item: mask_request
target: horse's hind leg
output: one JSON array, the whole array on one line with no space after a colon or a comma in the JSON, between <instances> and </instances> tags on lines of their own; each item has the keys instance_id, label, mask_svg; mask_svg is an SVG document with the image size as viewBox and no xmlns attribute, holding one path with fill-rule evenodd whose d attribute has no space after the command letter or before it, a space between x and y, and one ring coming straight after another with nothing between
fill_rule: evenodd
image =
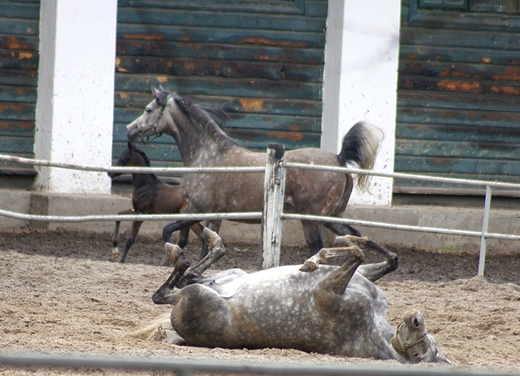
<instances>
[{"instance_id":1,"label":"horse's hind leg","mask_svg":"<svg viewBox=\"0 0 520 376\"><path fill-rule=\"evenodd\" d=\"M343 294L352 277L364 259L363 253L357 245L341 248L322 248L317 254L306 260L300 271L307 272L311 272L317 269L318 264L330 260L331 258L349 256L345 263L318 283L319 290L322 291L332 292L339 295Z\"/></svg>"},{"instance_id":2,"label":"horse's hind leg","mask_svg":"<svg viewBox=\"0 0 520 376\"><path fill-rule=\"evenodd\" d=\"M171 304L174 289L181 278L189 267L190 263L187 257L181 248L176 245L169 243L165 243L165 251L168 257L174 263L174 268L169 278L153 295L152 299L155 304Z\"/></svg>"},{"instance_id":3,"label":"horse's hind leg","mask_svg":"<svg viewBox=\"0 0 520 376\"><path fill-rule=\"evenodd\" d=\"M318 251L324 247L324 244L322 234L322 225L318 222L310 221L306 221L302 220L301 222L308 247L310 251L310 256L315 255Z\"/></svg>"},{"instance_id":4,"label":"horse's hind leg","mask_svg":"<svg viewBox=\"0 0 520 376\"><path fill-rule=\"evenodd\" d=\"M382 262L362 265L358 268L358 272L364 276L372 282L376 281L385 275L397 269L398 265L398 259L397 255L371 240L365 237L356 237L348 235L341 237L337 237L335 243L337 245L349 245L347 246L357 245L364 250L371 250L382 255L385 260Z\"/></svg>"},{"instance_id":5,"label":"horse's hind leg","mask_svg":"<svg viewBox=\"0 0 520 376\"><path fill-rule=\"evenodd\" d=\"M201 221L192 221L194 220L188 221L183 221L177 220L179 221L173 221L164 226L162 234L162 237L166 244L167 243L171 243L171 237L172 233L178 230L181 230L185 228L188 228L197 223ZM184 213L189 213L185 211Z\"/></svg>"},{"instance_id":6,"label":"horse's hind leg","mask_svg":"<svg viewBox=\"0 0 520 376\"><path fill-rule=\"evenodd\" d=\"M184 248L188 242L189 240L189 235L190 227L185 227L187 228L184 228L179 231L179 239L177 243L177 244L180 248Z\"/></svg>"},{"instance_id":7,"label":"horse's hind leg","mask_svg":"<svg viewBox=\"0 0 520 376\"><path fill-rule=\"evenodd\" d=\"M360 237L361 233L350 225L341 223L324 223L324 226L336 234L341 236L346 235L351 235Z\"/></svg>"},{"instance_id":8,"label":"horse's hind leg","mask_svg":"<svg viewBox=\"0 0 520 376\"><path fill-rule=\"evenodd\" d=\"M225 253L225 248L223 242L216 232L212 231L208 228L204 228L204 238L209 247L209 251L207 255L190 269L181 279L177 285L177 287L183 287L190 284L196 283L200 279L203 272L207 270L210 266L221 258L222 258Z\"/></svg>"},{"instance_id":9,"label":"horse's hind leg","mask_svg":"<svg viewBox=\"0 0 520 376\"><path fill-rule=\"evenodd\" d=\"M347 255L349 255L354 252L355 254L359 251L359 247L356 245L351 245L348 247L326 248L322 248L319 252L307 259L299 270L305 272L311 272L316 270L320 264L327 264L333 259L342 257L343 258Z\"/></svg>"},{"instance_id":10,"label":"horse's hind leg","mask_svg":"<svg viewBox=\"0 0 520 376\"><path fill-rule=\"evenodd\" d=\"M190 227L191 231L195 233L201 244L201 254L198 260L202 260L207 254L209 249L207 248L207 244L204 238L203 229L204 231L204 225L203 227L200 222Z\"/></svg>"}]
</instances>

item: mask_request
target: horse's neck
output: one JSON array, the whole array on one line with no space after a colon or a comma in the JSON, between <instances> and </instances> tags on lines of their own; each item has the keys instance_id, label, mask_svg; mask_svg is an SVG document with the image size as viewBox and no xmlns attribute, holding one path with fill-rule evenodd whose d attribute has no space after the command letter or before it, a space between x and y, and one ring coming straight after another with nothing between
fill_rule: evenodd
<instances>
[{"instance_id":1,"label":"horse's neck","mask_svg":"<svg viewBox=\"0 0 520 376\"><path fill-rule=\"evenodd\" d=\"M132 180L134 188L135 189L141 188L141 187L156 183L158 179L156 175L152 174L132 174Z\"/></svg>"},{"instance_id":2,"label":"horse's neck","mask_svg":"<svg viewBox=\"0 0 520 376\"><path fill-rule=\"evenodd\" d=\"M217 155L221 156L224 152L222 150L230 151L232 149L241 147L228 141L223 142L229 142L231 146L223 147L222 141L209 132L196 132L184 129L179 131L180 134L170 134L174 138L179 150L184 166L211 165L214 160L214 156Z\"/></svg>"}]
</instances>

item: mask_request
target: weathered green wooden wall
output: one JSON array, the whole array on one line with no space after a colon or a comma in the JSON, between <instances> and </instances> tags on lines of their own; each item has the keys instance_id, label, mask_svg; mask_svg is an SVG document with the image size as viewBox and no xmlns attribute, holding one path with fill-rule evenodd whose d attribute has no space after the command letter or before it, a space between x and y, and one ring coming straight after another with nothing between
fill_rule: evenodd
<instances>
[{"instance_id":1,"label":"weathered green wooden wall","mask_svg":"<svg viewBox=\"0 0 520 376\"><path fill-rule=\"evenodd\" d=\"M318 146L321 132L321 87L327 1L233 1L119 0L114 137L114 158L125 146L125 125L139 115L150 98L150 87L161 84L202 102L221 106L231 114L228 132L250 146L262 149L270 142L283 142L289 147ZM395 171L519 182L520 158L520 16L488 14L463 14L458 11L441 11L417 9L417 0L403 0L400 53L396 155ZM39 0L0 1L0 152L31 157L33 148L38 56ZM179 158L170 138L163 137L145 148L156 165L165 165ZM442 186L416 182L396 181L396 192L434 192Z\"/></svg>"},{"instance_id":2,"label":"weathered green wooden wall","mask_svg":"<svg viewBox=\"0 0 520 376\"><path fill-rule=\"evenodd\" d=\"M39 1L12 1L0 0L0 153L14 155L22 157L33 157L34 125L34 120L36 96L38 56ZM23 165L0 162L0 167L5 166L19 168L20 173L26 170Z\"/></svg>"},{"instance_id":3,"label":"weathered green wooden wall","mask_svg":"<svg viewBox=\"0 0 520 376\"><path fill-rule=\"evenodd\" d=\"M417 0L403 0L401 26L395 171L456 177L516 182L520 180L520 15L431 10L417 8ZM396 192L436 192L444 185L402 181L395 181ZM439 193L450 193L452 189L444 189Z\"/></svg>"},{"instance_id":4,"label":"weathered green wooden wall","mask_svg":"<svg viewBox=\"0 0 520 376\"><path fill-rule=\"evenodd\" d=\"M265 150L269 142L283 142L289 148L311 146L319 146L321 134L321 106L327 0L271 0L265 1L239 0L119 0L118 5L116 83L113 157L117 157L126 144L125 126L140 114L151 99L150 88L160 84L203 103L220 106L229 113L232 119L228 124L227 132L248 146ZM0 152L29 157L33 157L34 125L38 61L39 0L0 0ZM180 158L171 138L165 136L144 147L155 165L169 165Z\"/></svg>"},{"instance_id":5,"label":"weathered green wooden wall","mask_svg":"<svg viewBox=\"0 0 520 376\"><path fill-rule=\"evenodd\" d=\"M126 147L125 126L142 113L146 104L152 99L150 91L151 86L162 85L196 101L221 107L231 116L226 129L229 134L249 147L265 150L269 142L282 142L289 148L313 146L319 148L321 133L322 86L327 0L280 0L276 1L228 0L191 1L169 0L120 0L118 11L114 149L114 158ZM155 165L168 165L180 158L171 138L164 136L143 147Z\"/></svg>"}]
</instances>

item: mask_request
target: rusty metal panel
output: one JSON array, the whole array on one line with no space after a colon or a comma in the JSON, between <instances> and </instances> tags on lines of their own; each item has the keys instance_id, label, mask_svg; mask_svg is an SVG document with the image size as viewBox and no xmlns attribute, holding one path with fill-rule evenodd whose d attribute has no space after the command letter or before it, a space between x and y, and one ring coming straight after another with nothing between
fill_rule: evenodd
<instances>
[{"instance_id":1,"label":"rusty metal panel","mask_svg":"<svg viewBox=\"0 0 520 376\"><path fill-rule=\"evenodd\" d=\"M520 41L516 24L519 16L487 13L471 14L465 11L443 12L419 7L418 0L408 0L403 2L399 71L395 170L399 172L432 173L446 176L519 182L520 152ZM452 187L443 184L438 190L429 183L402 181L396 180L395 184L397 192L418 192L417 188L425 187L435 189L435 193L452 193ZM465 18L463 24L458 18Z\"/></svg>"},{"instance_id":2,"label":"rusty metal panel","mask_svg":"<svg viewBox=\"0 0 520 376\"><path fill-rule=\"evenodd\" d=\"M129 0L119 2L118 14L114 148L114 158L126 146L124 126L138 115L151 99L150 87L161 85L204 104L217 105L229 113L231 119L226 126L226 131L244 145L264 151L268 144L274 142L285 143L287 148L319 146L321 134L322 88L327 0L298 0L292 1L270 0L262 2L249 0L233 2L221 0L204 1L200 0ZM163 137L144 147L151 150L153 164L163 164L169 158L179 162L179 156L172 139Z\"/></svg>"}]
</instances>

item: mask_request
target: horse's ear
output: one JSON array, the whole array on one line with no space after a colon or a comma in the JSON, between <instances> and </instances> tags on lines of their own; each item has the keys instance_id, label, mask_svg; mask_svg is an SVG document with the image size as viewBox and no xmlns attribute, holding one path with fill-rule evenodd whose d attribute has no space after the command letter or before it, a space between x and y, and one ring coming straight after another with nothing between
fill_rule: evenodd
<instances>
[{"instance_id":1,"label":"horse's ear","mask_svg":"<svg viewBox=\"0 0 520 376\"><path fill-rule=\"evenodd\" d=\"M153 96L154 94L155 99L158 99L160 96L160 91L153 87L151 88L152 92Z\"/></svg>"}]
</instances>

